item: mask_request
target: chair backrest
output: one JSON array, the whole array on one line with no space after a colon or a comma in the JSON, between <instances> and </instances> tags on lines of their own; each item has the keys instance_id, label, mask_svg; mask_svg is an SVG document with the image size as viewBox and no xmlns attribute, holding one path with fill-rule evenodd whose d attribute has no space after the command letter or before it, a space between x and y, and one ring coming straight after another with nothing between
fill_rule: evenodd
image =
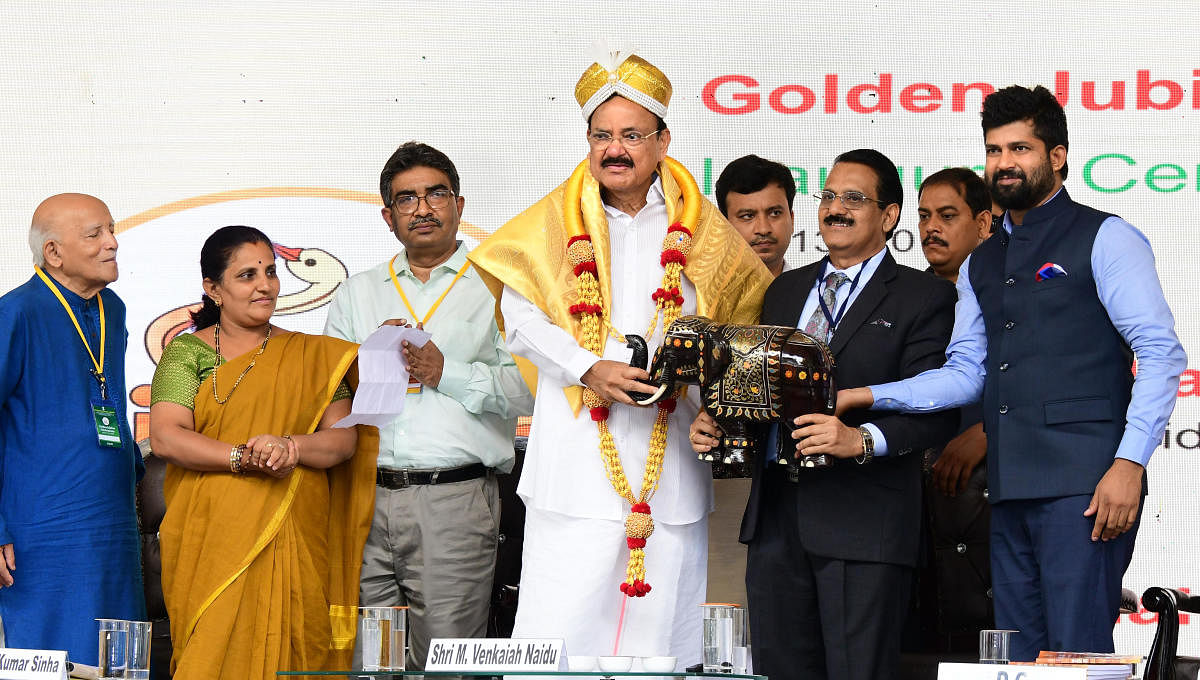
<instances>
[{"instance_id":1,"label":"chair backrest","mask_svg":"<svg viewBox=\"0 0 1200 680\"><path fill-rule=\"evenodd\" d=\"M1176 673L1176 663L1178 640L1179 612L1200 613L1200 596L1187 594L1177 590L1152 586L1143 593L1142 602L1146 609L1158 614L1158 624L1143 676L1143 680L1181 680Z\"/></svg>"}]
</instances>

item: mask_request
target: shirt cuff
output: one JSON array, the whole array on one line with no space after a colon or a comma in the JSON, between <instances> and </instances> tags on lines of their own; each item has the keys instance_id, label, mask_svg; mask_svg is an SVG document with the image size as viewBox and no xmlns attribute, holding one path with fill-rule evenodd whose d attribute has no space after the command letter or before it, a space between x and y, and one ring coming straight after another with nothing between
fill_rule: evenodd
<instances>
[{"instance_id":1,"label":"shirt cuff","mask_svg":"<svg viewBox=\"0 0 1200 680\"><path fill-rule=\"evenodd\" d=\"M1122 458L1137 463L1143 467L1147 465L1152 455L1160 443L1158 440L1149 437L1140 431L1131 428L1127 425L1114 458Z\"/></svg>"},{"instance_id":2,"label":"shirt cuff","mask_svg":"<svg viewBox=\"0 0 1200 680\"><path fill-rule=\"evenodd\" d=\"M871 423L865 423L862 427L866 428L872 435L874 448L873 457L883 457L888 455L888 450L886 438L880 429L875 425Z\"/></svg>"},{"instance_id":3,"label":"shirt cuff","mask_svg":"<svg viewBox=\"0 0 1200 680\"><path fill-rule=\"evenodd\" d=\"M888 384L872 386L870 388L873 398L873 403L869 410L899 410L901 405L905 404L910 396L908 389L901 387L899 383L890 383Z\"/></svg>"},{"instance_id":4,"label":"shirt cuff","mask_svg":"<svg viewBox=\"0 0 1200 680\"><path fill-rule=\"evenodd\" d=\"M582 376L596 363L602 358L585 349L579 348L575 354L569 361L566 367L568 374L574 377L578 385L583 385Z\"/></svg>"},{"instance_id":5,"label":"shirt cuff","mask_svg":"<svg viewBox=\"0 0 1200 680\"><path fill-rule=\"evenodd\" d=\"M465 399L470 376L470 366L464 362L444 357L441 377L437 387L437 391L461 403Z\"/></svg>"}]
</instances>

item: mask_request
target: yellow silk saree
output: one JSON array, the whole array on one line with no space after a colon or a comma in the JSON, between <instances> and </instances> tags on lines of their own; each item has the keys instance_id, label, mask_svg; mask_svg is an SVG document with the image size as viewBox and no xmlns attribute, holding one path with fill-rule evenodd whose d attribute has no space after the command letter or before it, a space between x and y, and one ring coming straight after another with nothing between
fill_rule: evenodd
<instances>
[{"instance_id":1,"label":"yellow silk saree","mask_svg":"<svg viewBox=\"0 0 1200 680\"><path fill-rule=\"evenodd\" d=\"M282 480L258 474L198 472L169 465L164 488L168 508L161 527L164 596L171 621L174 650L171 667L176 680L240 680L273 678L278 670L349 669L354 640L359 573L373 508L378 437L375 428L359 428L356 454L328 471L300 466ZM252 359L255 363L223 406L214 401L210 377L201 383L193 411L196 432L233 445L260 434L304 434L314 432L342 379L351 379L358 345L327 337L290 333L273 336L260 356L251 351L216 368L220 385L232 385Z\"/></svg>"}]
</instances>

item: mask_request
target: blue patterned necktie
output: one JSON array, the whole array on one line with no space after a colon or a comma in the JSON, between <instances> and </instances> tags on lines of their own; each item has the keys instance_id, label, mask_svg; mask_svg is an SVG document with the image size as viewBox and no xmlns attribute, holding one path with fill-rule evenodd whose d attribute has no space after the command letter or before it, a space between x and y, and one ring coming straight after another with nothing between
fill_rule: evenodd
<instances>
[{"instance_id":1,"label":"blue patterned necktie","mask_svg":"<svg viewBox=\"0 0 1200 680\"><path fill-rule=\"evenodd\" d=\"M824 303L824 310L819 303L805 326L804 332L813 337L827 343L833 331L825 310L834 311L836 304L837 291L850 279L844 274L836 271L827 275L824 282L825 286L821 296Z\"/></svg>"}]
</instances>

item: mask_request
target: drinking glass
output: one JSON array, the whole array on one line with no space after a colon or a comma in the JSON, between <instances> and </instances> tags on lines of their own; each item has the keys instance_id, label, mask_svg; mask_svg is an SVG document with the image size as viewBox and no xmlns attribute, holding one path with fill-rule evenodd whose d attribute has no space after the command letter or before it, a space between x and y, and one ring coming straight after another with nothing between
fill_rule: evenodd
<instances>
[{"instance_id":1,"label":"drinking glass","mask_svg":"<svg viewBox=\"0 0 1200 680\"><path fill-rule=\"evenodd\" d=\"M362 671L401 671L405 669L406 623L407 607L360 607L359 630L359 641L362 654Z\"/></svg>"},{"instance_id":2,"label":"drinking glass","mask_svg":"<svg viewBox=\"0 0 1200 680\"><path fill-rule=\"evenodd\" d=\"M96 619L99 625L98 650L99 671L98 676L101 680L124 680L128 656L128 621L116 619Z\"/></svg>"},{"instance_id":3,"label":"drinking glass","mask_svg":"<svg viewBox=\"0 0 1200 680\"><path fill-rule=\"evenodd\" d=\"M749 673L750 657L748 619L748 612L744 607L735 606L732 611L733 626L732 635L732 651L731 656L733 674L745 674Z\"/></svg>"},{"instance_id":4,"label":"drinking glass","mask_svg":"<svg viewBox=\"0 0 1200 680\"><path fill-rule=\"evenodd\" d=\"M980 632L980 644L979 663L984 664L1007 664L1009 660L1009 645L1010 635L1019 631L1011 630L999 630L985 629Z\"/></svg>"},{"instance_id":5,"label":"drinking glass","mask_svg":"<svg viewBox=\"0 0 1200 680\"><path fill-rule=\"evenodd\" d=\"M407 607L392 607L393 613L391 621L391 634L389 638L389 644L387 670L400 671L405 671L407 645L406 632Z\"/></svg>"},{"instance_id":6,"label":"drinking glass","mask_svg":"<svg viewBox=\"0 0 1200 680\"><path fill-rule=\"evenodd\" d=\"M127 621L127 663L124 677L128 680L148 680L150 675L150 652L152 623L143 621Z\"/></svg>"},{"instance_id":7,"label":"drinking glass","mask_svg":"<svg viewBox=\"0 0 1200 680\"><path fill-rule=\"evenodd\" d=\"M707 603L701 605L703 613L702 642L703 660L703 672L708 673L731 673L733 666L732 661L734 630L734 605L721 603Z\"/></svg>"}]
</instances>

